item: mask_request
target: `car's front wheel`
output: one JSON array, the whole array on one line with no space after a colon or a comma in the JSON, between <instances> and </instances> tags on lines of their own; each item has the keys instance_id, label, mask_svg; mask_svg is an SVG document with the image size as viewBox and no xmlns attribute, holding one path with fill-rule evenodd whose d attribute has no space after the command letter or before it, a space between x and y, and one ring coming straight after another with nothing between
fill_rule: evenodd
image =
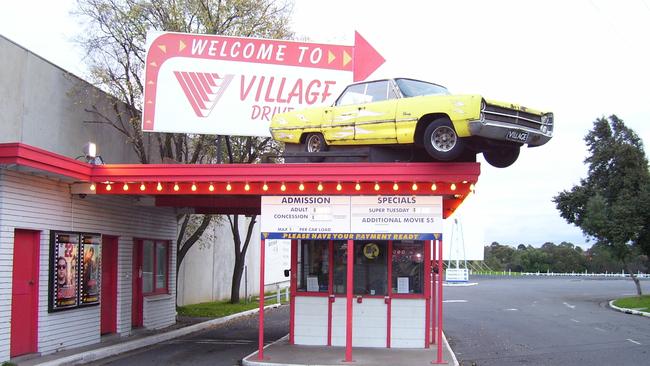
<instances>
[{"instance_id":1,"label":"car's front wheel","mask_svg":"<svg viewBox=\"0 0 650 366\"><path fill-rule=\"evenodd\" d=\"M509 166L513 164L517 159L519 155L520 151L520 146L515 147L501 148L482 152L486 161L491 165L498 168L504 168Z\"/></svg>"},{"instance_id":2,"label":"car's front wheel","mask_svg":"<svg viewBox=\"0 0 650 366\"><path fill-rule=\"evenodd\" d=\"M425 131L423 141L425 149L430 156L437 160L444 161L451 161L458 158L462 153L464 149L464 142L457 134L450 120L446 118L438 119L428 125Z\"/></svg>"},{"instance_id":3,"label":"car's front wheel","mask_svg":"<svg viewBox=\"0 0 650 366\"><path fill-rule=\"evenodd\" d=\"M326 142L322 134L318 133L312 133L308 134L305 140L305 151L309 153L315 153L327 151L328 147ZM312 156L307 159L312 162L319 162L323 161L326 157L318 156Z\"/></svg>"}]
</instances>

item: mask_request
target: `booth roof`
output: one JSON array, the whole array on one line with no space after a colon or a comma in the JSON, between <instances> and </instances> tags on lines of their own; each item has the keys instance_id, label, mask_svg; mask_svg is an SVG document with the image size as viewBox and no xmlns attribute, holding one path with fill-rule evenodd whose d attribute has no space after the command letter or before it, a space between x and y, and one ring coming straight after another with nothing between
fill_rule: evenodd
<instances>
[{"instance_id":1,"label":"booth roof","mask_svg":"<svg viewBox=\"0 0 650 366\"><path fill-rule=\"evenodd\" d=\"M6 168L57 178L67 182L82 184L72 192L105 195L134 195L155 197L155 205L192 208L195 213L238 214L259 214L261 203L260 197L264 195L437 195L443 197L443 216L448 217L473 190L480 174L480 163L376 163L358 162L354 163L230 164L209 165L163 164L119 164L93 165L20 143L0 143L0 165Z\"/></svg>"}]
</instances>

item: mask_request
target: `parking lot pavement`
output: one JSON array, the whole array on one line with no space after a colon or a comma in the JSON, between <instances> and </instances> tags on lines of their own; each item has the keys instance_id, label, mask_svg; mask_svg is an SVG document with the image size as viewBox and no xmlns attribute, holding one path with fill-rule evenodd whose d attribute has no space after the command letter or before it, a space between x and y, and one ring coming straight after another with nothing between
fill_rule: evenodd
<instances>
[{"instance_id":1,"label":"parking lot pavement","mask_svg":"<svg viewBox=\"0 0 650 366\"><path fill-rule=\"evenodd\" d=\"M634 285L630 279L610 280L567 278L487 278L475 277L469 279L479 285L468 287L445 287L444 298L451 301L444 304L445 332L461 365L628 365L647 365L650 358L650 319L614 311L607 306L611 299L634 294ZM650 291L650 281L642 281L644 291Z\"/></svg>"}]
</instances>

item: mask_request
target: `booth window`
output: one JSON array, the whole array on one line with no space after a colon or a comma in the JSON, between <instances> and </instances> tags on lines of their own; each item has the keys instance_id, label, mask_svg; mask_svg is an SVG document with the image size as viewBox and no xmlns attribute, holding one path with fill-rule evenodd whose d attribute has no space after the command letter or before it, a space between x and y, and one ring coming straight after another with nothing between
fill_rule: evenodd
<instances>
[{"instance_id":1,"label":"booth window","mask_svg":"<svg viewBox=\"0 0 650 366\"><path fill-rule=\"evenodd\" d=\"M354 294L359 295L382 296L387 294L386 282L387 282L387 241L354 241L354 272L353 276L354 288ZM334 246L334 293L339 294L345 294L347 274L346 270L347 256L347 243L341 243Z\"/></svg>"},{"instance_id":2,"label":"booth window","mask_svg":"<svg viewBox=\"0 0 650 366\"><path fill-rule=\"evenodd\" d=\"M142 291L144 295L168 293L169 255L169 243L161 241L143 240L142 265Z\"/></svg>"},{"instance_id":3,"label":"booth window","mask_svg":"<svg viewBox=\"0 0 650 366\"><path fill-rule=\"evenodd\" d=\"M395 294L423 294L424 272L424 241L394 241L392 248L392 292Z\"/></svg>"},{"instance_id":4,"label":"booth window","mask_svg":"<svg viewBox=\"0 0 650 366\"><path fill-rule=\"evenodd\" d=\"M298 277L297 290L311 292L328 292L329 276L329 240L302 240L299 245L298 260Z\"/></svg>"}]
</instances>

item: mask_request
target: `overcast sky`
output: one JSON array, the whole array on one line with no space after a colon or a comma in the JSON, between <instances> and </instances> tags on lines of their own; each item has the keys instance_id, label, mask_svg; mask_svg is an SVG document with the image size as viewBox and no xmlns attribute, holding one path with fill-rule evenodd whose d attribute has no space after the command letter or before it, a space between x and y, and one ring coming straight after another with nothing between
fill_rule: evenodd
<instances>
[{"instance_id":1,"label":"overcast sky","mask_svg":"<svg viewBox=\"0 0 650 366\"><path fill-rule=\"evenodd\" d=\"M475 197L461 218L466 242L472 231L483 231L484 241L515 245L522 243L538 246L547 241L569 241L587 248L580 230L562 220L550 199L559 192L570 188L586 175L584 137L595 118L616 114L647 143L650 139L650 0L496 1L383 1L297 0L294 7L292 27L298 36L315 42L353 45L355 29L387 60L370 78L397 77L413 77L446 85L453 93L475 93L490 98L555 112L555 136L547 145L532 149L523 149L518 161L511 167L499 169L490 166L480 158L482 171ZM82 53L70 40L83 29L69 14L77 2L71 0L42 1L4 1L0 13L0 33L46 59L80 76L84 74Z\"/></svg>"}]
</instances>

